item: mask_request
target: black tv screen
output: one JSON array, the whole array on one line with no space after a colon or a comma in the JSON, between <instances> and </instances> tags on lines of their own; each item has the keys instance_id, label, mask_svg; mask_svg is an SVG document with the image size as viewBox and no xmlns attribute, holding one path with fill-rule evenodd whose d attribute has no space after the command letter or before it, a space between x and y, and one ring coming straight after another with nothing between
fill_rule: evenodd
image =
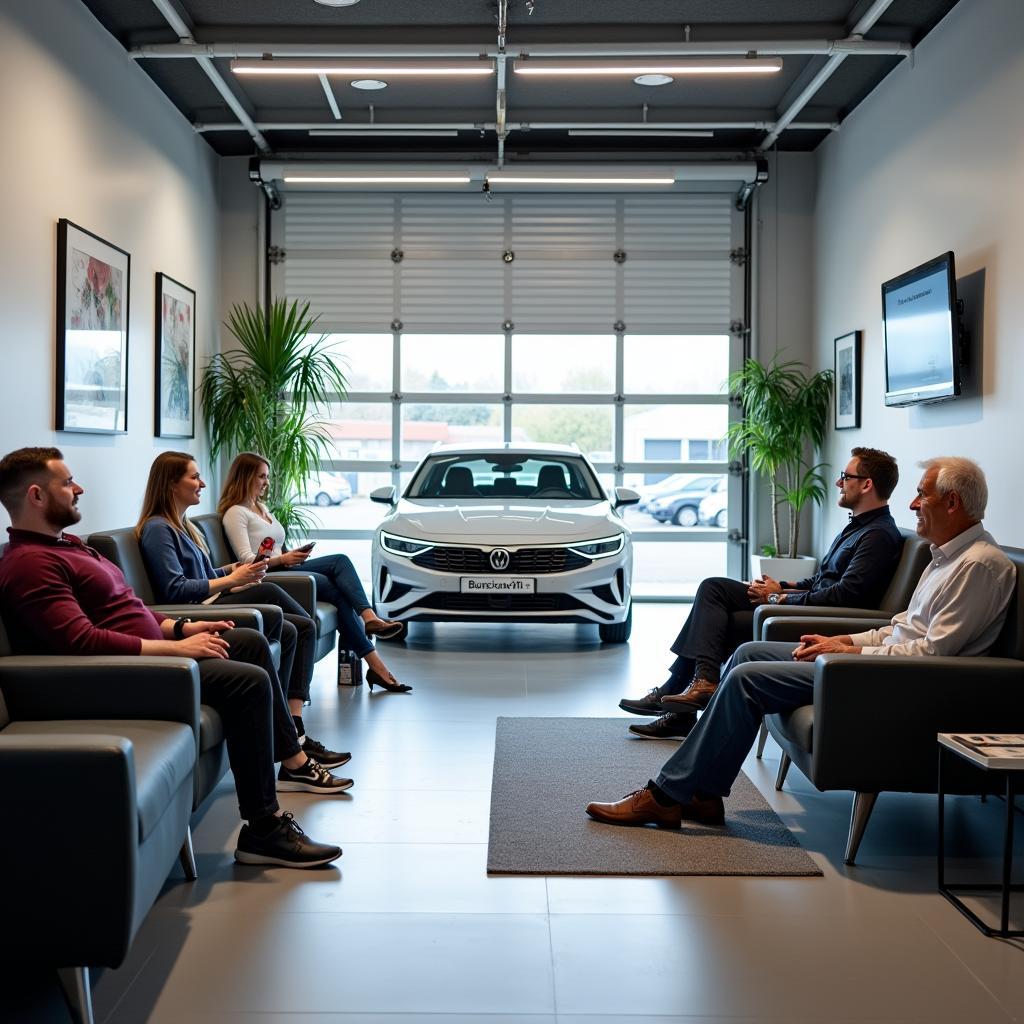
<instances>
[{"instance_id":1,"label":"black tv screen","mask_svg":"<svg viewBox=\"0 0 1024 1024\"><path fill-rule=\"evenodd\" d=\"M952 251L946 253L883 284L882 295L886 380L885 405L896 406L941 401L959 396L961 392L959 331L954 260Z\"/></svg>"}]
</instances>

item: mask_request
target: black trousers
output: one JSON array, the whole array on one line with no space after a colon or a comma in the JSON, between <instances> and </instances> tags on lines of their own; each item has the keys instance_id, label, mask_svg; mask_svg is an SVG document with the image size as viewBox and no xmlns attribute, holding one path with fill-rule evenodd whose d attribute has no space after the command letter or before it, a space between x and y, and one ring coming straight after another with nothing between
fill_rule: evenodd
<instances>
[{"instance_id":1,"label":"black trousers","mask_svg":"<svg viewBox=\"0 0 1024 1024\"><path fill-rule=\"evenodd\" d=\"M753 607L747 594L747 584L727 578L707 578L699 586L690 613L670 649L677 657L670 670L670 678L660 689L663 695L681 692L692 680L698 661L708 661L720 664L729 658L739 645L752 640Z\"/></svg>"},{"instance_id":2,"label":"black trousers","mask_svg":"<svg viewBox=\"0 0 1024 1024\"><path fill-rule=\"evenodd\" d=\"M230 659L209 658L198 661L201 684L201 701L216 710L222 719L230 764L234 779L241 817L248 821L275 813L278 809L274 764L300 752L298 739L266 638L257 630L237 627L222 634L230 649Z\"/></svg>"},{"instance_id":3,"label":"black trousers","mask_svg":"<svg viewBox=\"0 0 1024 1024\"><path fill-rule=\"evenodd\" d=\"M314 668L317 639L317 624L294 599L274 583L263 582L236 593L223 592L216 605L273 605L282 609L283 619L281 625L282 661L280 677L287 687L287 696L291 699L301 699L304 703L309 700L310 686ZM284 655L286 636L294 652L286 670ZM272 631L268 631L268 639L278 639Z\"/></svg>"}]
</instances>

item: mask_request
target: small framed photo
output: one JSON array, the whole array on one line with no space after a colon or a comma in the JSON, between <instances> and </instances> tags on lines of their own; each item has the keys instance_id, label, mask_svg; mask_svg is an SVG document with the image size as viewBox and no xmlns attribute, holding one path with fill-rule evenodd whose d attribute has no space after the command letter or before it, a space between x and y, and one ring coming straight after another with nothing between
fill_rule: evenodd
<instances>
[{"instance_id":1,"label":"small framed photo","mask_svg":"<svg viewBox=\"0 0 1024 1024\"><path fill-rule=\"evenodd\" d=\"M130 255L122 249L63 218L58 221L57 253L56 366L56 429L61 431L110 434L127 433L127 391Z\"/></svg>"},{"instance_id":2,"label":"small framed photo","mask_svg":"<svg viewBox=\"0 0 1024 1024\"><path fill-rule=\"evenodd\" d=\"M861 331L855 331L834 339L835 401L835 430L860 428L861 403Z\"/></svg>"},{"instance_id":3,"label":"small framed photo","mask_svg":"<svg viewBox=\"0 0 1024 1024\"><path fill-rule=\"evenodd\" d=\"M155 370L155 436L162 438L193 438L195 433L195 292L164 273L156 273Z\"/></svg>"}]
</instances>

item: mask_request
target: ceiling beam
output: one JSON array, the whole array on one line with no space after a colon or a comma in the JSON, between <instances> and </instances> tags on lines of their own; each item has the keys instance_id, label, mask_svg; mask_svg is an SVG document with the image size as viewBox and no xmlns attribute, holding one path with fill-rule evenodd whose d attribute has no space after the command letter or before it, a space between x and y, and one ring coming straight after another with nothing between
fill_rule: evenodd
<instances>
[{"instance_id":1,"label":"ceiling beam","mask_svg":"<svg viewBox=\"0 0 1024 1024\"><path fill-rule=\"evenodd\" d=\"M708 42L675 41L644 43L600 44L546 43L502 51L487 43L462 45L416 44L391 45L381 44L273 43L198 43L190 38L178 43L139 45L127 52L133 59L260 58L266 55L285 58L324 57L361 59L370 57L399 59L466 58L576 57L581 58L621 57L670 57L742 55L753 52L760 56L815 55L909 56L914 48L907 42L871 41L853 36L842 39L786 40L755 39ZM152 0L159 6L167 0Z\"/></svg>"},{"instance_id":2,"label":"ceiling beam","mask_svg":"<svg viewBox=\"0 0 1024 1024\"><path fill-rule=\"evenodd\" d=\"M762 141L759 147L761 151L767 151L773 146L783 131L787 129L793 121L850 54L839 51L831 55L819 71L780 116L776 125ZM875 0L851 30L850 39L857 39L870 30L893 2L893 0ZM912 55L913 48L909 47L906 55Z\"/></svg>"},{"instance_id":3,"label":"ceiling beam","mask_svg":"<svg viewBox=\"0 0 1024 1024\"><path fill-rule=\"evenodd\" d=\"M772 131L777 123L769 120L738 121L632 122L628 121L606 122L505 122L505 131L563 131L579 129L596 130L634 130L639 134L647 130L654 138L659 130L745 130ZM349 122L343 125L327 122L296 122L260 121L255 126L262 131L309 131L329 129L342 135L349 131L363 133L380 131L382 135L425 130L470 131L499 131L498 122L388 122L363 123ZM197 133L245 130L244 126L231 122L199 122L192 126ZM794 122L788 126L790 130L832 131L840 128L837 121Z\"/></svg>"},{"instance_id":4,"label":"ceiling beam","mask_svg":"<svg viewBox=\"0 0 1024 1024\"><path fill-rule=\"evenodd\" d=\"M198 64L238 119L242 127L249 133L259 150L266 156L272 152L269 144L213 63L212 57L201 55L193 55ZM174 0L151 0L181 41L178 45L190 46L195 45L191 27L184 19Z\"/></svg>"}]
</instances>

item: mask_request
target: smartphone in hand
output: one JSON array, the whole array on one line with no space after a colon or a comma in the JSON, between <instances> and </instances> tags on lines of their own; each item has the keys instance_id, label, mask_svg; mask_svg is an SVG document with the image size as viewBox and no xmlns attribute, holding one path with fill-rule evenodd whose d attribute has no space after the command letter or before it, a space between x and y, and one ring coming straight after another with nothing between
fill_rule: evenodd
<instances>
[{"instance_id":1,"label":"smartphone in hand","mask_svg":"<svg viewBox=\"0 0 1024 1024\"><path fill-rule=\"evenodd\" d=\"M312 551L315 546L315 542L312 541L296 549L299 552L304 553L308 553Z\"/></svg>"},{"instance_id":2,"label":"smartphone in hand","mask_svg":"<svg viewBox=\"0 0 1024 1024\"><path fill-rule=\"evenodd\" d=\"M260 545L252 564L256 564L269 559L274 547L274 539L268 536L261 541Z\"/></svg>"}]
</instances>

